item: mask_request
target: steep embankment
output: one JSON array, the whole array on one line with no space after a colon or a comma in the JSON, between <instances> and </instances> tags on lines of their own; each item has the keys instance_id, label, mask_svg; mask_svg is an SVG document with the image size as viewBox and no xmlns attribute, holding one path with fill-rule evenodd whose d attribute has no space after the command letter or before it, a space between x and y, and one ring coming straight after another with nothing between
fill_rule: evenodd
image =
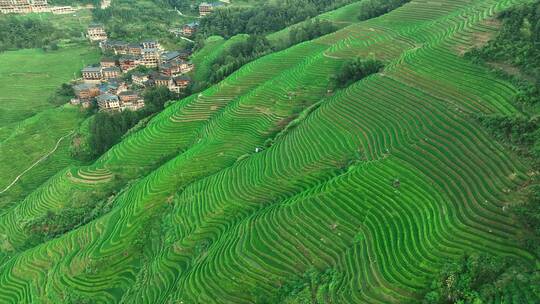
<instances>
[{"instance_id":1,"label":"steep embankment","mask_svg":"<svg viewBox=\"0 0 540 304\"><path fill-rule=\"evenodd\" d=\"M504 208L511 193L528 180L528 168L496 142L469 116L473 113L515 112L510 101L516 89L460 58L457 50L473 43L474 33L491 30L481 22L518 1L416 1L377 19L352 25L335 33L259 59L204 92L175 103L153 119L147 127L111 149L92 166L61 172L0 217L1 248L4 255L0 273L0 303L62 302L85 297L95 302L154 303L250 303L275 296L280 286L288 286L309 269L332 269L332 276L315 288L315 297L334 303L393 303L416 299L442 263L471 249L518 257L533 264L534 258L514 242L518 229ZM126 185L121 193L109 198L110 210L87 224L57 238L26 249L31 233L24 224L49 212L64 213L64 207L79 204L92 193L92 200L107 199L107 187L114 183ZM385 70L332 95L327 92L328 79L346 59L358 56L373 56L388 63ZM515 297L526 302L534 299L526 289ZM302 115L303 110L318 102L319 106Z\"/></svg>"}]
</instances>

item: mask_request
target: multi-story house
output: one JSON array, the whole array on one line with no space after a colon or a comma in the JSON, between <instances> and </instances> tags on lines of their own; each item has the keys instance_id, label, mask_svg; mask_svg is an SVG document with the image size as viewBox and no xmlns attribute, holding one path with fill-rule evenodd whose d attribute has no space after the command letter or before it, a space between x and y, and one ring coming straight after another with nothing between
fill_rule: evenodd
<instances>
[{"instance_id":1,"label":"multi-story house","mask_svg":"<svg viewBox=\"0 0 540 304\"><path fill-rule=\"evenodd\" d=\"M129 71L137 67L140 63L140 59L134 56L127 55L122 57L119 60L119 64L122 71L125 72Z\"/></svg>"},{"instance_id":2,"label":"multi-story house","mask_svg":"<svg viewBox=\"0 0 540 304\"><path fill-rule=\"evenodd\" d=\"M101 68L99 67L92 67L90 66L85 68L80 72L82 72L82 76L85 82L99 82L102 78Z\"/></svg>"},{"instance_id":3,"label":"multi-story house","mask_svg":"<svg viewBox=\"0 0 540 304\"><path fill-rule=\"evenodd\" d=\"M96 99L98 106L100 110L120 110L120 102L117 96L109 93L104 93L102 94L97 96Z\"/></svg>"},{"instance_id":4,"label":"multi-story house","mask_svg":"<svg viewBox=\"0 0 540 304\"><path fill-rule=\"evenodd\" d=\"M103 57L100 61L100 66L103 68L112 67L117 66L117 63L115 59Z\"/></svg>"},{"instance_id":5,"label":"multi-story house","mask_svg":"<svg viewBox=\"0 0 540 304\"><path fill-rule=\"evenodd\" d=\"M99 24L92 24L88 27L87 31L87 35L91 42L99 41L103 41L108 39L108 37L103 25Z\"/></svg>"},{"instance_id":6,"label":"multi-story house","mask_svg":"<svg viewBox=\"0 0 540 304\"><path fill-rule=\"evenodd\" d=\"M102 78L107 79L111 79L119 77L121 74L122 73L119 67L113 66L111 67L102 68Z\"/></svg>"},{"instance_id":7,"label":"multi-story house","mask_svg":"<svg viewBox=\"0 0 540 304\"><path fill-rule=\"evenodd\" d=\"M179 94L189 86L191 82L191 78L185 75L181 75L183 76L173 77L171 78L168 85L168 89L172 92Z\"/></svg>"},{"instance_id":8,"label":"multi-story house","mask_svg":"<svg viewBox=\"0 0 540 304\"><path fill-rule=\"evenodd\" d=\"M156 48L146 48L142 50L141 60L141 64L147 67L152 68L157 67L159 62L160 57L160 53L158 49Z\"/></svg>"}]
</instances>

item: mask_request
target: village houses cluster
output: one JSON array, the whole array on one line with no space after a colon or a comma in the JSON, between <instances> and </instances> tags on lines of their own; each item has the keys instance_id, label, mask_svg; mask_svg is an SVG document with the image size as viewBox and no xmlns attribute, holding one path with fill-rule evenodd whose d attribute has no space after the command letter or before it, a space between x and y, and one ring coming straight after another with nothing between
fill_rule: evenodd
<instances>
[{"instance_id":1,"label":"village houses cluster","mask_svg":"<svg viewBox=\"0 0 540 304\"><path fill-rule=\"evenodd\" d=\"M47 0L0 0L0 13L8 14L10 13L17 14L38 13L49 12L55 14L68 14L76 12L78 9L71 6L53 6L49 5Z\"/></svg>"},{"instance_id":2,"label":"village houses cluster","mask_svg":"<svg viewBox=\"0 0 540 304\"><path fill-rule=\"evenodd\" d=\"M72 99L72 104L81 104L86 108L95 100L100 110L116 110L122 111L126 109L136 110L144 107L144 100L141 95L141 89L157 86L167 87L170 91L179 94L191 84L191 78L185 74L194 69L194 65L188 61L191 52L185 51L165 51L158 41L149 40L138 43L129 43L121 41L110 41L103 26L99 24L94 24L88 27L87 36L91 41L98 42L104 54L114 54L115 58L101 58L99 66L87 66L81 71L82 77L82 82L73 86L76 98ZM139 65L153 70L147 73L131 72L131 85L121 79L124 74L137 68Z\"/></svg>"}]
</instances>

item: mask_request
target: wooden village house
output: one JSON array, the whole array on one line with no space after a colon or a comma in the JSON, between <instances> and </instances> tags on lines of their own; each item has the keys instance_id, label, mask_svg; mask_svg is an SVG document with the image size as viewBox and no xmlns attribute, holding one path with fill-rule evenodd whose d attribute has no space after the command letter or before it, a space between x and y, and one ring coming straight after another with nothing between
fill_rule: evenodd
<instances>
[{"instance_id":1,"label":"wooden village house","mask_svg":"<svg viewBox=\"0 0 540 304\"><path fill-rule=\"evenodd\" d=\"M87 31L87 35L90 40L90 41L94 42L99 41L104 41L108 39L108 37L103 25L99 24L92 24L88 27Z\"/></svg>"}]
</instances>

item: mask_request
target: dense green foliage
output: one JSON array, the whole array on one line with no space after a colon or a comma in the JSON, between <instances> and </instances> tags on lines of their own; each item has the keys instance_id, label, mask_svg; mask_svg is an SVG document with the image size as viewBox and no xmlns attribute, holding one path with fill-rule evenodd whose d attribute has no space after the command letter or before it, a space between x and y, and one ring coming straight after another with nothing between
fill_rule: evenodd
<instances>
[{"instance_id":1,"label":"dense green foliage","mask_svg":"<svg viewBox=\"0 0 540 304\"><path fill-rule=\"evenodd\" d=\"M327 298L328 288L337 281L337 272L331 268L324 271L320 271L314 268L311 268L301 275L293 278L282 284L278 291L269 297L265 294L259 295L254 291L255 304L274 304L278 303L289 304L320 304L331 303L329 299Z\"/></svg>"},{"instance_id":2,"label":"dense green foliage","mask_svg":"<svg viewBox=\"0 0 540 304\"><path fill-rule=\"evenodd\" d=\"M377 17L387 13L411 1L412 0L365 0L367 1L362 1L361 6L359 9L360 13L357 18L362 21Z\"/></svg>"},{"instance_id":3,"label":"dense green foliage","mask_svg":"<svg viewBox=\"0 0 540 304\"><path fill-rule=\"evenodd\" d=\"M90 132L91 134L89 143L94 155L98 156L102 154L119 141L125 132L126 132L138 122L141 118L139 112L127 111L115 112L111 113L101 112L96 114L93 119L90 126Z\"/></svg>"},{"instance_id":4,"label":"dense green foliage","mask_svg":"<svg viewBox=\"0 0 540 304\"><path fill-rule=\"evenodd\" d=\"M377 73L383 69L384 65L381 61L372 59L355 58L344 63L341 69L336 76L336 81L337 87L342 88L346 87L355 82L375 73Z\"/></svg>"},{"instance_id":5,"label":"dense green foliage","mask_svg":"<svg viewBox=\"0 0 540 304\"><path fill-rule=\"evenodd\" d=\"M37 19L23 18L17 16L7 15L0 15L0 52L7 50L25 48L45 48L55 44L56 40L66 37L66 33L58 30L49 21L42 21Z\"/></svg>"},{"instance_id":6,"label":"dense green foliage","mask_svg":"<svg viewBox=\"0 0 540 304\"><path fill-rule=\"evenodd\" d=\"M536 86L540 86L540 0L533 3L523 4L514 7L501 13L499 17L503 24L500 32L496 38L488 43L484 48L472 51L469 56L477 59L481 59L489 62L498 61L509 63L520 68L524 74L533 78ZM540 101L540 95L538 89L532 93L536 94L530 102L536 102Z\"/></svg>"},{"instance_id":7,"label":"dense green foliage","mask_svg":"<svg viewBox=\"0 0 540 304\"><path fill-rule=\"evenodd\" d=\"M145 107L141 110L135 112L127 110L122 112L100 112L95 115L91 122L90 127L89 145L91 153L94 157L98 157L114 145L119 142L126 132L135 126L142 119L162 110L166 102L179 98L176 94L171 92L165 87L155 87L146 90L143 95L145 102Z\"/></svg>"},{"instance_id":8,"label":"dense green foliage","mask_svg":"<svg viewBox=\"0 0 540 304\"><path fill-rule=\"evenodd\" d=\"M49 97L49 103L50 101L53 105L57 105L57 106L65 104L69 102L71 98L75 97L75 94L72 85L65 83L64 83L54 92L52 96Z\"/></svg>"},{"instance_id":9,"label":"dense green foliage","mask_svg":"<svg viewBox=\"0 0 540 304\"><path fill-rule=\"evenodd\" d=\"M94 21L105 25L110 40L119 40L131 42L139 42L145 39L158 39L161 44L169 48L179 47L186 42L177 38L168 31L173 27L178 27L190 20L178 15L171 7L160 1L146 0L137 1L125 0L116 0L111 2L111 6L105 9L96 9L92 10Z\"/></svg>"},{"instance_id":10,"label":"dense green foliage","mask_svg":"<svg viewBox=\"0 0 540 304\"><path fill-rule=\"evenodd\" d=\"M165 87L159 86L161 87L155 87L145 90L143 95L145 102L145 108L144 110L148 115L159 112L164 109L165 103L168 101L179 99L178 95L170 91Z\"/></svg>"},{"instance_id":11,"label":"dense green foliage","mask_svg":"<svg viewBox=\"0 0 540 304\"><path fill-rule=\"evenodd\" d=\"M267 39L263 36L257 35L251 35L244 41L237 42L223 52L213 63L212 73L209 78L210 83L216 83L232 73L245 64L257 58L273 52L274 50Z\"/></svg>"},{"instance_id":12,"label":"dense green foliage","mask_svg":"<svg viewBox=\"0 0 540 304\"><path fill-rule=\"evenodd\" d=\"M282 48L289 47L298 43L314 39L321 36L331 33L337 30L337 27L332 23L326 20L315 19L311 19L304 23L303 23L296 27L293 27L289 32L289 36L287 45Z\"/></svg>"},{"instance_id":13,"label":"dense green foliage","mask_svg":"<svg viewBox=\"0 0 540 304\"><path fill-rule=\"evenodd\" d=\"M428 304L457 304L506 303L507 299L515 303L532 303L526 298L515 298L520 294L520 290L526 289L531 286L536 296L540 298L540 272L534 269L529 265L525 265L517 259L497 257L485 254L478 254L464 255L460 260L448 263L444 266L439 275L433 282L431 286L431 291L427 293L423 303Z\"/></svg>"},{"instance_id":14,"label":"dense green foliage","mask_svg":"<svg viewBox=\"0 0 540 304\"><path fill-rule=\"evenodd\" d=\"M525 155L532 156L535 160L540 160L540 118L537 116L529 116L522 114L505 115L503 114L492 114L490 115L480 115L478 118L481 123L487 128L492 131L497 138L510 144L513 149Z\"/></svg>"},{"instance_id":15,"label":"dense green foliage","mask_svg":"<svg viewBox=\"0 0 540 304\"><path fill-rule=\"evenodd\" d=\"M204 38L213 35L219 35L227 38L239 34L255 34L260 35L279 30L291 25L315 16L321 13L347 4L352 2L352 0L289 0L276 3L270 2L255 6L251 8L232 8L220 9L201 20L199 32Z\"/></svg>"},{"instance_id":16,"label":"dense green foliage","mask_svg":"<svg viewBox=\"0 0 540 304\"><path fill-rule=\"evenodd\" d=\"M512 206L511 210L516 214L519 221L523 228L522 234L519 237L521 243L538 257L540 257L540 185L534 184L527 188L523 201L520 203Z\"/></svg>"},{"instance_id":17,"label":"dense green foliage","mask_svg":"<svg viewBox=\"0 0 540 304\"><path fill-rule=\"evenodd\" d=\"M215 83L223 79L247 63L270 53L287 48L301 42L307 41L338 30L331 22L314 19L306 22L294 28L289 32L289 38L285 41L280 41L273 43L269 42L265 36L257 35L250 35L247 39L235 43L225 50L213 61L212 68L208 81L210 83Z\"/></svg>"}]
</instances>

